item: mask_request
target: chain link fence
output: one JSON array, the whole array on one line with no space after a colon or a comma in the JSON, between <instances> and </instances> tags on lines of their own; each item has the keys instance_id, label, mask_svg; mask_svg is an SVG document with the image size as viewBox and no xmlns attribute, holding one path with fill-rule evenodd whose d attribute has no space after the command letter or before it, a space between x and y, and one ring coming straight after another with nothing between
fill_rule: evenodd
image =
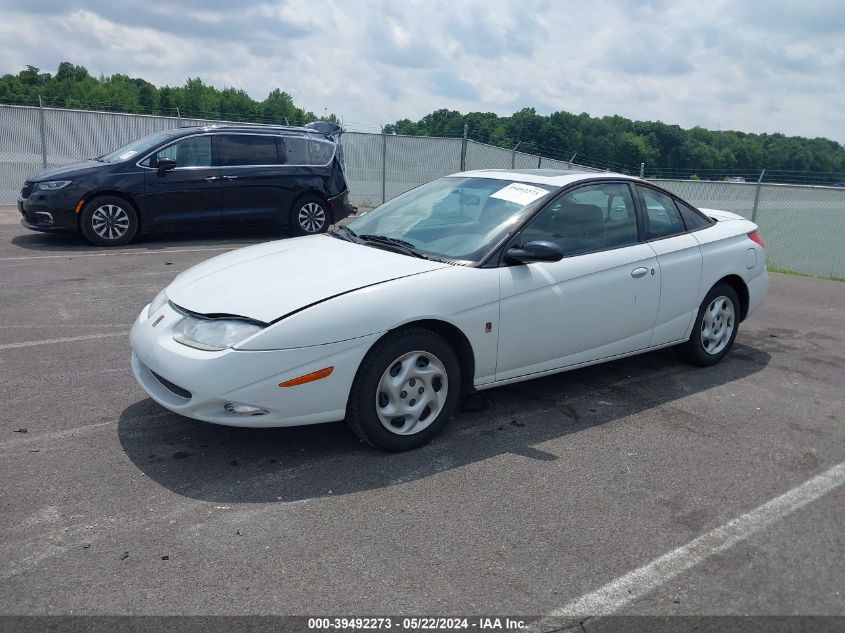
<instances>
[{"instance_id":1,"label":"chain link fence","mask_svg":"<svg viewBox=\"0 0 845 633\"><path fill-rule=\"evenodd\" d=\"M767 184L666 180L651 180L697 207L719 209L736 213L759 224L767 249L767 259L770 267L814 275L845 278L845 253L842 246L845 231L842 227L845 222L845 188L804 185Z\"/></svg>"},{"instance_id":2,"label":"chain link fence","mask_svg":"<svg viewBox=\"0 0 845 633\"><path fill-rule=\"evenodd\" d=\"M730 211L756 221L761 227L766 244L770 266L813 275L845 277L845 257L841 248L845 218L845 188L791 185L655 179L655 182L696 206ZM14 204L23 183L31 174L43 168L61 166L103 154L147 134L177 127L220 123L224 121L63 109L0 105L0 204ZM533 154L505 149L471 140L347 132L341 137L351 201L358 206L373 207L421 184L461 170L488 169L596 169Z\"/></svg>"}]
</instances>

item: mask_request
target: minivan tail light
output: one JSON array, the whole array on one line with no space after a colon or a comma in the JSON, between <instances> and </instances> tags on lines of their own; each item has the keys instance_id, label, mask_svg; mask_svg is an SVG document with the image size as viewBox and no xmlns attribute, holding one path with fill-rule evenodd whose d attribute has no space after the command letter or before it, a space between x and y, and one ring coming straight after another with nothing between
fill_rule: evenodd
<instances>
[{"instance_id":1,"label":"minivan tail light","mask_svg":"<svg viewBox=\"0 0 845 633\"><path fill-rule=\"evenodd\" d=\"M747 236L761 247L765 248L764 242L758 230L755 230L748 233Z\"/></svg>"}]
</instances>

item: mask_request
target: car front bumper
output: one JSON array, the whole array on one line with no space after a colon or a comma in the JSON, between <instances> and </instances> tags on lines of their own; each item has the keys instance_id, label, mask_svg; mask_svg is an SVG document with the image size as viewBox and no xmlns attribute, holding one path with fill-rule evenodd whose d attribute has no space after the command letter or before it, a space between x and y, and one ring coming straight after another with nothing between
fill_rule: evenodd
<instances>
[{"instance_id":1,"label":"car front bumper","mask_svg":"<svg viewBox=\"0 0 845 633\"><path fill-rule=\"evenodd\" d=\"M17 202L18 209L21 214L21 224L28 229L43 232L78 232L78 217L75 211L75 206L78 201L74 195L70 197L63 195L40 193L33 192L28 198L19 198Z\"/></svg>"},{"instance_id":2,"label":"car front bumper","mask_svg":"<svg viewBox=\"0 0 845 633\"><path fill-rule=\"evenodd\" d=\"M169 304L160 308L150 319L149 306L143 308L130 333L132 371L138 383L151 398L169 410L187 417L222 425L248 427L282 427L336 421L344 418L350 389L359 365L377 335L330 344L285 350L247 351L231 349L213 352L195 349L173 340L173 328L184 317ZM325 378L293 387L280 387L280 383L326 368L333 367L332 373ZM266 412L260 415L240 415L226 408L227 404L254 407Z\"/></svg>"}]
</instances>

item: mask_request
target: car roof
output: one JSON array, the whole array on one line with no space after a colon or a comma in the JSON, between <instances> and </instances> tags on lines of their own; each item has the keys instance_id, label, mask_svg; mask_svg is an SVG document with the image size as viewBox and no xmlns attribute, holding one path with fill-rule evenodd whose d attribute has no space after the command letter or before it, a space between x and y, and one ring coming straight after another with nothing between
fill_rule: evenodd
<instances>
[{"instance_id":1,"label":"car roof","mask_svg":"<svg viewBox=\"0 0 845 633\"><path fill-rule=\"evenodd\" d=\"M562 169L558 170L550 169L489 169L468 171L452 174L454 176L511 180L561 187L582 180L605 177L626 179L632 181L639 181L639 178L612 172L605 172L583 169Z\"/></svg>"}]
</instances>

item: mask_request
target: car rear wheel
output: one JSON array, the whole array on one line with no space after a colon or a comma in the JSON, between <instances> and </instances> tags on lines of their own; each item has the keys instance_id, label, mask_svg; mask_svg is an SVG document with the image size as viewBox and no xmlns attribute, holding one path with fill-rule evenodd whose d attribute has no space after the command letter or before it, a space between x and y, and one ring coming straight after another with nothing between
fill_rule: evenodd
<instances>
[{"instance_id":1,"label":"car rear wheel","mask_svg":"<svg viewBox=\"0 0 845 633\"><path fill-rule=\"evenodd\" d=\"M738 329L740 303L734 289L726 284L718 284L711 289L700 306L689 341L681 346L680 350L688 361L695 365L704 366L714 365L727 355L734 343Z\"/></svg>"},{"instance_id":2,"label":"car rear wheel","mask_svg":"<svg viewBox=\"0 0 845 633\"><path fill-rule=\"evenodd\" d=\"M100 246L116 246L126 244L135 236L138 226L137 214L133 208L126 200L113 196L101 196L93 199L86 204L80 218L80 229L85 238L93 244Z\"/></svg>"},{"instance_id":3,"label":"car rear wheel","mask_svg":"<svg viewBox=\"0 0 845 633\"><path fill-rule=\"evenodd\" d=\"M453 414L458 403L461 384L460 366L454 351L442 337L424 328L411 328L388 334L373 347L362 362L352 387L347 412L347 422L359 437L375 447L396 452L413 449L424 445L441 431Z\"/></svg>"},{"instance_id":4,"label":"car rear wheel","mask_svg":"<svg viewBox=\"0 0 845 633\"><path fill-rule=\"evenodd\" d=\"M293 232L297 235L311 235L321 233L326 231L330 223L330 215L326 203L319 196L313 195L306 195L299 198L293 206L290 221Z\"/></svg>"}]
</instances>

